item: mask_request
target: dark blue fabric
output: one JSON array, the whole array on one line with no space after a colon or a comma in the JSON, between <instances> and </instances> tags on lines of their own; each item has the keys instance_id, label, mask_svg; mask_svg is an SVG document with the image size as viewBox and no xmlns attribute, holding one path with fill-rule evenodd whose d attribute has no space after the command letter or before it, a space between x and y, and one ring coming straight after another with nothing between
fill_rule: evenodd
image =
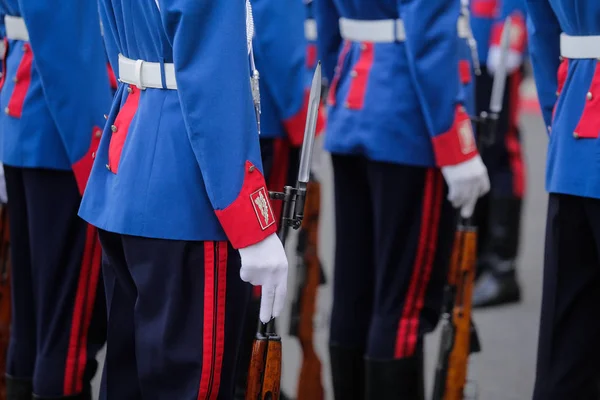
<instances>
[{"instance_id":1,"label":"dark blue fabric","mask_svg":"<svg viewBox=\"0 0 600 400\"><path fill-rule=\"evenodd\" d=\"M592 399L600 398L600 392L598 387L600 348L598 340L600 336L600 318L598 318L598 306L600 299L600 200L552 193L549 197L546 232L542 308L539 333L536 380L533 400Z\"/></svg>"},{"instance_id":2,"label":"dark blue fabric","mask_svg":"<svg viewBox=\"0 0 600 400\"><path fill-rule=\"evenodd\" d=\"M203 352L213 350L203 348L204 300L205 274L205 242L174 241L122 235L100 231L100 237L105 254L103 268L106 285L108 316L107 351L102 380L100 400L130 400L145 399L168 400L197 400L203 363ZM240 263L239 254L224 242L213 242L221 246L228 246L223 363L218 395L218 399L233 399L233 375L246 305L250 295L250 286L239 278Z\"/></svg>"},{"instance_id":3,"label":"dark blue fabric","mask_svg":"<svg viewBox=\"0 0 600 400\"><path fill-rule=\"evenodd\" d=\"M82 265L86 234L87 224L76 215L81 198L72 172L35 169L22 169L4 165L8 195L10 199L9 212L11 239L11 261L12 323L7 365L7 374L19 378L33 378L33 393L45 397L64 395L66 360L73 321L76 317L74 307L80 272L90 265ZM96 354L105 343L106 314L102 280L100 278L87 338L87 365L85 369L83 388L86 389L97 368ZM79 317L86 318L85 313Z\"/></svg>"},{"instance_id":4,"label":"dark blue fabric","mask_svg":"<svg viewBox=\"0 0 600 400\"><path fill-rule=\"evenodd\" d=\"M379 359L395 359L395 347L398 329L412 275L421 230L424 190L427 168L414 167L368 161L364 158L333 155L335 193L336 229L335 269L333 279L333 305L330 330L330 342L335 345L364 351L367 357ZM455 212L446 200L446 188L441 184L436 188L442 199L439 224L428 228L438 229L438 241L432 266L430 279L425 291L424 306L419 316L418 336L435 329L441 308L443 287L445 282L455 224Z\"/></svg>"}]
</instances>

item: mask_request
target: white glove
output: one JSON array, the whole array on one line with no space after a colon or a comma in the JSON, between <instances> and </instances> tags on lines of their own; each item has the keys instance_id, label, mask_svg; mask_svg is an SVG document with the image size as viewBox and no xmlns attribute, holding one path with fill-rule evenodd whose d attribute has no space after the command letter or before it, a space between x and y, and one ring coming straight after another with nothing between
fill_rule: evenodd
<instances>
[{"instance_id":1,"label":"white glove","mask_svg":"<svg viewBox=\"0 0 600 400\"><path fill-rule=\"evenodd\" d=\"M272 317L274 318L278 317L284 307L287 290L288 260L282 243L276 234L272 234L262 241L250 246L239 249L241 260L241 265L240 276L242 280L256 286L262 286L260 313L260 320L264 323L269 322Z\"/></svg>"},{"instance_id":2,"label":"white glove","mask_svg":"<svg viewBox=\"0 0 600 400\"><path fill-rule=\"evenodd\" d=\"M509 49L507 53L506 62L506 69L507 75L511 74L518 70L523 63L523 54L519 52ZM493 75L497 69L500 63L501 57L501 48L498 46L492 46L489 50L487 60L487 67L489 75Z\"/></svg>"},{"instance_id":3,"label":"white glove","mask_svg":"<svg viewBox=\"0 0 600 400\"><path fill-rule=\"evenodd\" d=\"M486 194L490 190L490 185L487 170L479 155L459 164L442 167L441 170L449 189L447 198L455 208L460 208L462 217L467 218L471 217L478 198Z\"/></svg>"},{"instance_id":4,"label":"white glove","mask_svg":"<svg viewBox=\"0 0 600 400\"><path fill-rule=\"evenodd\" d=\"M8 202L7 192L5 178L3 166L4 165L0 163L0 203L5 204Z\"/></svg>"}]
</instances>

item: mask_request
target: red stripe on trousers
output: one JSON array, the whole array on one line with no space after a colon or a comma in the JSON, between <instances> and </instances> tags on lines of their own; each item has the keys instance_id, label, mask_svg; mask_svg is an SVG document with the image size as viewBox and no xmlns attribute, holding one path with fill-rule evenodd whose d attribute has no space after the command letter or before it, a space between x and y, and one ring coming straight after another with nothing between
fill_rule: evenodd
<instances>
[{"instance_id":1,"label":"red stripe on trousers","mask_svg":"<svg viewBox=\"0 0 600 400\"><path fill-rule=\"evenodd\" d=\"M20 118L22 114L23 105L30 85L31 79L32 64L33 58L33 53L28 43L23 44L23 55L15 76L16 82L11 96L8 103L6 113L11 116L16 118Z\"/></svg>"},{"instance_id":2,"label":"red stripe on trousers","mask_svg":"<svg viewBox=\"0 0 600 400\"><path fill-rule=\"evenodd\" d=\"M434 185L433 215L430 222L431 226L430 237L427 243L426 253L427 257L417 297L415 306L412 308L413 312L409 320L409 331L406 348L406 355L410 356L414 354L418 338L418 333L420 314L424 306L424 300L435 258L437 246L439 225L442 203L442 175L435 170Z\"/></svg>"},{"instance_id":3,"label":"red stripe on trousers","mask_svg":"<svg viewBox=\"0 0 600 400\"><path fill-rule=\"evenodd\" d=\"M91 225L87 225L85 246L76 294L65 368L64 389L64 395L69 396L78 394L83 391L83 382L85 369L87 362L87 338L94 307L101 266L101 248L96 228Z\"/></svg>"},{"instance_id":4,"label":"red stripe on trousers","mask_svg":"<svg viewBox=\"0 0 600 400\"><path fill-rule=\"evenodd\" d=\"M351 47L351 42L345 41L342 49L339 55L334 77L332 80L328 94L328 104L332 106L336 105L336 96L337 88L339 81L341 77L341 73L342 67L346 58Z\"/></svg>"},{"instance_id":5,"label":"red stripe on trousers","mask_svg":"<svg viewBox=\"0 0 600 400\"><path fill-rule=\"evenodd\" d=\"M422 206L422 213L419 240L409 287L407 293L403 310L399 324L397 334L395 350L395 358L407 357L406 345L409 329L409 319L412 313L418 288L418 282L424 266L425 251L427 248L427 242L429 238L429 232L431 225L431 218L433 190L433 185L434 169L428 169L426 173Z\"/></svg>"},{"instance_id":6,"label":"red stripe on trousers","mask_svg":"<svg viewBox=\"0 0 600 400\"><path fill-rule=\"evenodd\" d=\"M351 72L352 79L346 102L346 106L350 109L359 110L363 108L364 104L368 81L370 73L374 60L374 43L361 43L361 54L359 58Z\"/></svg>"},{"instance_id":7,"label":"red stripe on trousers","mask_svg":"<svg viewBox=\"0 0 600 400\"><path fill-rule=\"evenodd\" d=\"M226 297L227 242L212 242L206 241L204 247L204 257L205 261L204 270L205 279L204 290L203 356L200 383L197 400L216 400L219 390L224 348L225 303Z\"/></svg>"},{"instance_id":8,"label":"red stripe on trousers","mask_svg":"<svg viewBox=\"0 0 600 400\"><path fill-rule=\"evenodd\" d=\"M523 198L525 190L525 169L523 159L521 144L517 135L516 127L518 123L519 109L520 86L522 79L521 72L518 71L512 74L509 90L510 101L509 116L509 128L505 137L505 144L509 159L510 168L512 173L513 189L513 195L518 198Z\"/></svg>"}]
</instances>

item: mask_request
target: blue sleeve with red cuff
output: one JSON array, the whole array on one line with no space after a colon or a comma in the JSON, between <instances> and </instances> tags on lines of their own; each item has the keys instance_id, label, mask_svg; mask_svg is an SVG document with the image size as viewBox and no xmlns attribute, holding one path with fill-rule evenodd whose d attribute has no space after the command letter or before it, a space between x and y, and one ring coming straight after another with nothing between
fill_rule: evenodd
<instances>
[{"instance_id":1,"label":"blue sleeve with red cuff","mask_svg":"<svg viewBox=\"0 0 600 400\"><path fill-rule=\"evenodd\" d=\"M539 100L541 107L544 120L547 127L551 127L553 110L556 100L556 93L558 85L558 80L557 75L560 63L560 35L562 31L556 16L548 0L526 0L528 15L527 25L529 38L531 58Z\"/></svg>"},{"instance_id":2,"label":"blue sleeve with red cuff","mask_svg":"<svg viewBox=\"0 0 600 400\"><path fill-rule=\"evenodd\" d=\"M256 56L261 59L259 75L271 94L291 143L295 146L300 146L303 140L308 102L308 95L304 88L306 41L304 35L304 11L302 3L297 0L251 0L255 25L255 37L253 41L253 45Z\"/></svg>"},{"instance_id":3,"label":"blue sleeve with red cuff","mask_svg":"<svg viewBox=\"0 0 600 400\"><path fill-rule=\"evenodd\" d=\"M185 0L159 0L161 16L166 35L172 46L178 93L188 137L204 179L207 193L217 216L229 240L235 248L242 248L257 243L276 231L276 225L263 175L257 128L250 86L250 75L246 33L246 7L243 1Z\"/></svg>"},{"instance_id":4,"label":"blue sleeve with red cuff","mask_svg":"<svg viewBox=\"0 0 600 400\"><path fill-rule=\"evenodd\" d=\"M71 163L81 192L85 187L93 163L92 154L97 148L104 123L103 115L108 112L111 102L111 95L106 65L106 58L102 41L97 3L88 1L79 1L58 7L54 3L43 0L19 0L20 11L28 30L31 49L34 55L36 71L40 75L48 108L61 136L64 147Z\"/></svg>"},{"instance_id":5,"label":"blue sleeve with red cuff","mask_svg":"<svg viewBox=\"0 0 600 400\"><path fill-rule=\"evenodd\" d=\"M524 54L527 45L526 12L526 8L524 0L499 0L497 12L497 16L493 24L490 39L490 46L499 46L501 40L503 27L507 17L511 17L512 24L510 38L510 49L520 54Z\"/></svg>"},{"instance_id":6,"label":"blue sleeve with red cuff","mask_svg":"<svg viewBox=\"0 0 600 400\"><path fill-rule=\"evenodd\" d=\"M477 152L471 122L461 102L461 96L464 96L459 79L459 43L457 23L460 12L460 0L399 0L398 4L400 16L404 22L406 33L405 45L410 72L419 98L422 112L426 122L431 139L437 165L441 167L461 163L475 156Z\"/></svg>"}]
</instances>

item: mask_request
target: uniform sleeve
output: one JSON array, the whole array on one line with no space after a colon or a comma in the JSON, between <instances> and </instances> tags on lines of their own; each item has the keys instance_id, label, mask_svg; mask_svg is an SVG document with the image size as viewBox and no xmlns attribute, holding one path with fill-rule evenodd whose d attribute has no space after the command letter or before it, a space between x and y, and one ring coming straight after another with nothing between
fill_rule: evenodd
<instances>
[{"instance_id":1,"label":"uniform sleeve","mask_svg":"<svg viewBox=\"0 0 600 400\"><path fill-rule=\"evenodd\" d=\"M257 243L276 231L276 226L262 171L258 134L251 93L246 34L246 9L244 1L186 0L159 0L161 16L168 39L172 45L176 80L183 116L189 139L203 177L208 195L217 216L229 240L235 248L242 248Z\"/></svg>"},{"instance_id":2,"label":"uniform sleeve","mask_svg":"<svg viewBox=\"0 0 600 400\"><path fill-rule=\"evenodd\" d=\"M41 79L46 103L60 135L81 192L85 187L93 162L92 154L97 148L104 123L103 115L108 112L111 102L111 97L104 50L102 43L97 3L93 1L77 1L67 6L57 7L54 3L43 0L19 0L20 9L29 33L31 48L34 54L36 69Z\"/></svg>"},{"instance_id":3,"label":"uniform sleeve","mask_svg":"<svg viewBox=\"0 0 600 400\"><path fill-rule=\"evenodd\" d=\"M507 17L511 16L510 49L520 54L524 54L526 49L527 41L526 18L526 11L525 0L499 0L498 14L493 24L490 40L490 46L500 46L504 24Z\"/></svg>"},{"instance_id":4,"label":"uniform sleeve","mask_svg":"<svg viewBox=\"0 0 600 400\"><path fill-rule=\"evenodd\" d=\"M339 15L333 0L313 0L313 6L317 30L317 48L318 56L322 63L322 71L325 82L331 82L335 73L335 69L342 40L339 29Z\"/></svg>"},{"instance_id":5,"label":"uniform sleeve","mask_svg":"<svg viewBox=\"0 0 600 400\"><path fill-rule=\"evenodd\" d=\"M297 0L251 0L255 25L255 37L253 41L253 45L261 78L271 94L291 143L295 146L300 146L303 140L308 106L308 94L304 88L305 60L304 13L303 4Z\"/></svg>"},{"instance_id":6,"label":"uniform sleeve","mask_svg":"<svg viewBox=\"0 0 600 400\"><path fill-rule=\"evenodd\" d=\"M459 99L465 94L460 90L459 71L459 41L457 29L457 23L460 12L460 0L399 0L399 12L404 23L406 34L405 45L410 72L431 139L437 166L455 165L468 160L476 155L477 151L470 119Z\"/></svg>"},{"instance_id":7,"label":"uniform sleeve","mask_svg":"<svg viewBox=\"0 0 600 400\"><path fill-rule=\"evenodd\" d=\"M530 53L538 95L544 120L548 128L551 126L553 109L556 101L556 94L558 83L557 75L560 63L560 37L561 29L555 14L550 5L548 0L527 0L528 21L528 30L530 46Z\"/></svg>"}]
</instances>

